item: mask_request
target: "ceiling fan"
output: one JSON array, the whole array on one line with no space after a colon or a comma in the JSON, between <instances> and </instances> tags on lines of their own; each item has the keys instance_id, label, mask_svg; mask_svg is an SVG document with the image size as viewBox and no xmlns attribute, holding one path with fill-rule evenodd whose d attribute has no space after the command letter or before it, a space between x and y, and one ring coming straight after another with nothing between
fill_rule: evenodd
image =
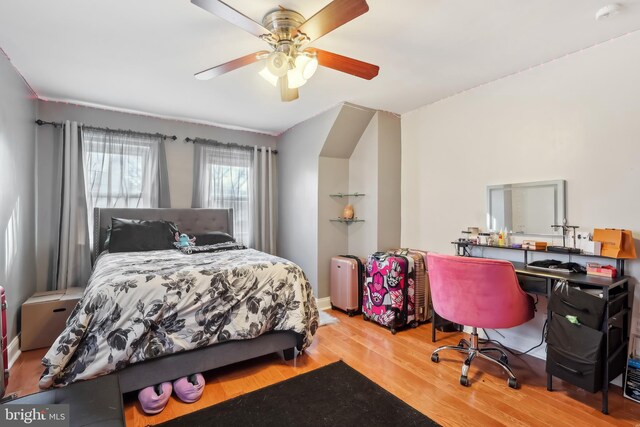
<instances>
[{"instance_id":1,"label":"ceiling fan","mask_svg":"<svg viewBox=\"0 0 640 427\"><path fill-rule=\"evenodd\" d=\"M271 51L259 51L196 73L195 77L200 80L207 80L261 60L265 60L265 66L259 74L274 86L280 85L281 101L291 101L298 98L298 90L314 73L319 65L369 80L378 75L379 67L375 65L330 52L306 46L311 42L367 12L369 8L365 0L335 0L307 20L299 13L281 7L265 15L261 25L220 0L190 0L193 4L235 25L263 40L270 45Z\"/></svg>"}]
</instances>

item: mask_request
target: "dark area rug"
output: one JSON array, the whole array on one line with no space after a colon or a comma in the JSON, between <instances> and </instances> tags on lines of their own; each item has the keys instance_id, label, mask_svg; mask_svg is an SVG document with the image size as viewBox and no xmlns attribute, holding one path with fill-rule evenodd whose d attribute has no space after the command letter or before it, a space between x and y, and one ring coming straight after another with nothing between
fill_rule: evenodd
<instances>
[{"instance_id":1,"label":"dark area rug","mask_svg":"<svg viewBox=\"0 0 640 427\"><path fill-rule=\"evenodd\" d=\"M344 363L340 361L307 373L178 418L158 425L163 427L232 426L351 426L357 425L370 426L435 426L439 425Z\"/></svg>"}]
</instances>

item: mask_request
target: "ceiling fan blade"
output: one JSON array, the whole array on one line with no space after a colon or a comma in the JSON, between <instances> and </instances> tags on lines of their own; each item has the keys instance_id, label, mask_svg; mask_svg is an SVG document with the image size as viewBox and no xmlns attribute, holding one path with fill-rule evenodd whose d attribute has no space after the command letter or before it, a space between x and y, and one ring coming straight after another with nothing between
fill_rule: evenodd
<instances>
[{"instance_id":1,"label":"ceiling fan blade","mask_svg":"<svg viewBox=\"0 0 640 427\"><path fill-rule=\"evenodd\" d=\"M267 55L270 53L266 51L260 51L233 60L199 72L194 75L197 80L207 80L212 78L258 61L262 59L263 55Z\"/></svg>"},{"instance_id":2,"label":"ceiling fan blade","mask_svg":"<svg viewBox=\"0 0 640 427\"><path fill-rule=\"evenodd\" d=\"M334 53L314 48L315 49L306 49L316 53L319 65L330 68L365 79L370 80L378 75L379 71L379 66L361 61Z\"/></svg>"},{"instance_id":3,"label":"ceiling fan blade","mask_svg":"<svg viewBox=\"0 0 640 427\"><path fill-rule=\"evenodd\" d=\"M258 37L260 37L273 34L269 30L240 12L221 1L217 0L191 0L192 4L197 6L233 24Z\"/></svg>"},{"instance_id":4,"label":"ceiling fan blade","mask_svg":"<svg viewBox=\"0 0 640 427\"><path fill-rule=\"evenodd\" d=\"M299 93L297 88L292 89L288 87L288 80L287 75L283 75L285 76L279 78L279 82L281 94L281 100L284 102L289 102L299 98Z\"/></svg>"},{"instance_id":5,"label":"ceiling fan blade","mask_svg":"<svg viewBox=\"0 0 640 427\"><path fill-rule=\"evenodd\" d=\"M309 39L309 41L313 41L365 13L370 9L365 0L334 0L325 7L303 23L296 29L300 33L304 33Z\"/></svg>"}]
</instances>

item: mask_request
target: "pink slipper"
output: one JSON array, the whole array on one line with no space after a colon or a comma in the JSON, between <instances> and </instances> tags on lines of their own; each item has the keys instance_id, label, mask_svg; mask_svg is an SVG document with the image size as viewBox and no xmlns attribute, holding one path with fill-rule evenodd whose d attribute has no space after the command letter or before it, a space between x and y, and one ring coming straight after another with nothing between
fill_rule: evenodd
<instances>
[{"instance_id":1,"label":"pink slipper","mask_svg":"<svg viewBox=\"0 0 640 427\"><path fill-rule=\"evenodd\" d=\"M141 404L143 411L147 414L156 414L162 411L165 407L172 393L172 384L169 382L165 382L157 385L147 387L139 391L138 398Z\"/></svg>"},{"instance_id":2,"label":"pink slipper","mask_svg":"<svg viewBox=\"0 0 640 427\"><path fill-rule=\"evenodd\" d=\"M180 400L186 403L193 403L200 399L204 390L205 381L202 374L198 373L177 379L173 383L173 388L176 395Z\"/></svg>"}]
</instances>

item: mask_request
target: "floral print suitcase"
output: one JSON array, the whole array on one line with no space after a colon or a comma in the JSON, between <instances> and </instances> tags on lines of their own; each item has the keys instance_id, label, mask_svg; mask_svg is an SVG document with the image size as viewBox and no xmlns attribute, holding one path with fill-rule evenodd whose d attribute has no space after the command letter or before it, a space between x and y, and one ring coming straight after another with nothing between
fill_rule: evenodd
<instances>
[{"instance_id":1,"label":"floral print suitcase","mask_svg":"<svg viewBox=\"0 0 640 427\"><path fill-rule=\"evenodd\" d=\"M365 320L370 320L389 328L393 335L399 329L408 325L417 326L415 311L415 277L414 260L410 257L381 252L376 252L368 257L366 268L366 277L363 289L363 298L362 309Z\"/></svg>"}]
</instances>

